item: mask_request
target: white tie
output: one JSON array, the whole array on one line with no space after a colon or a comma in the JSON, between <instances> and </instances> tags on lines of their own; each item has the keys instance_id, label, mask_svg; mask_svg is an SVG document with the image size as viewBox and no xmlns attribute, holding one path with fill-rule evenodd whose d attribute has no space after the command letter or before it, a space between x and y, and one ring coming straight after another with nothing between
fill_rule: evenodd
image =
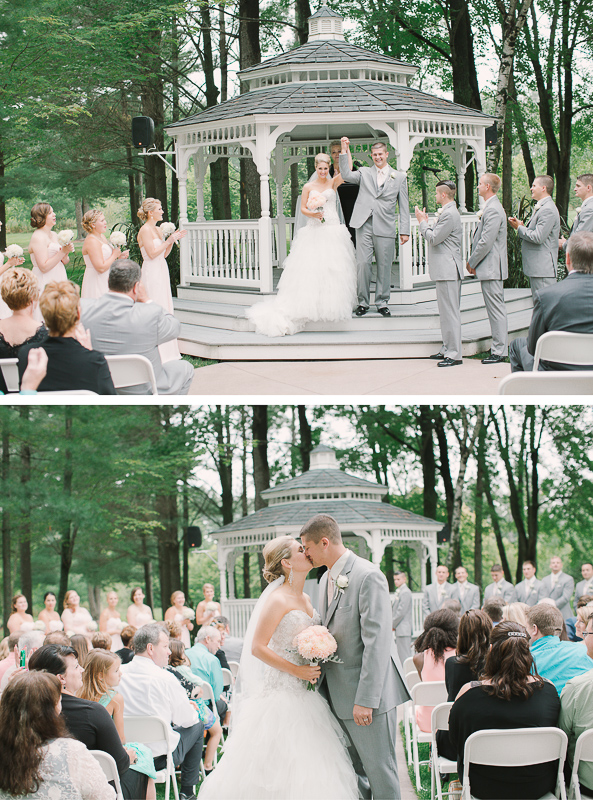
<instances>
[{"instance_id":1,"label":"white tie","mask_svg":"<svg viewBox=\"0 0 593 800\"><path fill-rule=\"evenodd\" d=\"M333 599L335 582L330 573L328 571L328 609Z\"/></svg>"},{"instance_id":2,"label":"white tie","mask_svg":"<svg viewBox=\"0 0 593 800\"><path fill-rule=\"evenodd\" d=\"M558 576L553 574L552 577L552 588L555 588L557 584Z\"/></svg>"},{"instance_id":3,"label":"white tie","mask_svg":"<svg viewBox=\"0 0 593 800\"><path fill-rule=\"evenodd\" d=\"M385 168L381 170L378 170L378 175L377 179L378 185L381 188L384 183L386 179L386 173L384 170Z\"/></svg>"},{"instance_id":4,"label":"white tie","mask_svg":"<svg viewBox=\"0 0 593 800\"><path fill-rule=\"evenodd\" d=\"M496 595L500 594L499 584L497 583L495 583L494 592L492 592Z\"/></svg>"},{"instance_id":5,"label":"white tie","mask_svg":"<svg viewBox=\"0 0 593 800\"><path fill-rule=\"evenodd\" d=\"M465 584L463 583L461 584L459 584L460 589L459 587L460 595L460 596L463 601L465 594Z\"/></svg>"}]
</instances>

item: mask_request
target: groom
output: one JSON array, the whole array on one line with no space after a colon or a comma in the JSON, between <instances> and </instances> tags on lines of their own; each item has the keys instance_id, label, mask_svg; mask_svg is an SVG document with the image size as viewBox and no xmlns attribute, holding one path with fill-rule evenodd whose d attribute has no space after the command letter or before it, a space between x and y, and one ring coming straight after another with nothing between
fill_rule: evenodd
<instances>
[{"instance_id":1,"label":"groom","mask_svg":"<svg viewBox=\"0 0 593 800\"><path fill-rule=\"evenodd\" d=\"M330 662L324 665L319 686L323 685L332 710L351 741L350 755L359 780L359 790L363 797L378 800L393 800L401 796L395 754L397 706L411 698L396 665L396 652L391 633L391 606L386 579L377 567L346 549L342 542L340 529L335 519L327 514L317 514L302 527L300 537L307 557L314 567L325 565L328 569L320 581L320 611L322 622L334 636L338 645L337 655L343 663L339 664Z\"/></svg>"},{"instance_id":2,"label":"groom","mask_svg":"<svg viewBox=\"0 0 593 800\"><path fill-rule=\"evenodd\" d=\"M395 255L396 223L396 202L399 206L399 222L400 244L404 245L409 240L410 226L407 181L405 173L393 170L388 163L389 152L384 142L375 142L370 149L374 167L362 168L355 172L350 171L348 155L350 143L348 137L341 137L340 172L346 182L359 185L359 192L349 225L356 230L356 255L358 279L358 306L354 313L360 317L368 312L370 304L370 285L373 251L375 255L377 270L375 293L375 301L378 313L385 317L391 316L388 306L391 283L391 270Z\"/></svg>"}]
</instances>

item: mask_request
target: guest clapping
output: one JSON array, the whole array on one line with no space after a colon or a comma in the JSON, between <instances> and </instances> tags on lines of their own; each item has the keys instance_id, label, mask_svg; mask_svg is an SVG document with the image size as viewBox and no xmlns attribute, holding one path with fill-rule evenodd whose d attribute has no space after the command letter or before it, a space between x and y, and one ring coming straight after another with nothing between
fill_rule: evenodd
<instances>
[{"instance_id":1,"label":"guest clapping","mask_svg":"<svg viewBox=\"0 0 593 800\"><path fill-rule=\"evenodd\" d=\"M107 224L104 214L99 210L93 209L85 213L82 219L82 226L88 234L84 242L82 249L83 258L86 266L81 293L82 298L97 298L108 292L108 276L110 268L118 258L128 259L129 255L129 249L123 252L108 241L105 235L107 228Z\"/></svg>"},{"instance_id":2,"label":"guest clapping","mask_svg":"<svg viewBox=\"0 0 593 800\"><path fill-rule=\"evenodd\" d=\"M71 243L61 246L56 233L51 230L56 223L56 214L48 203L36 203L31 210L31 226L36 229L31 238L28 250L33 266L33 273L38 278L40 293L49 282L68 280L65 265L69 263L69 253L74 251L74 247ZM40 319L40 315L36 314Z\"/></svg>"},{"instance_id":3,"label":"guest clapping","mask_svg":"<svg viewBox=\"0 0 593 800\"><path fill-rule=\"evenodd\" d=\"M15 268L3 276L0 282L0 292L3 300L11 314L0 321L0 358L13 358L18 357L21 347L28 344L33 347L47 338L48 332L44 325L34 318L34 310L39 297L39 286L37 278L30 270L22 268ZM0 372L0 391L6 393L7 388L3 377Z\"/></svg>"},{"instance_id":4,"label":"guest clapping","mask_svg":"<svg viewBox=\"0 0 593 800\"><path fill-rule=\"evenodd\" d=\"M185 647L190 647L190 638L189 634L194 628L192 621L194 615L192 609L185 605L185 596L183 592L179 591L175 591L171 596L171 606L166 612L164 617L165 621L174 621L179 623L181 627L181 640Z\"/></svg>"},{"instance_id":5,"label":"guest clapping","mask_svg":"<svg viewBox=\"0 0 593 800\"><path fill-rule=\"evenodd\" d=\"M23 629L23 625L27 629L32 629L34 622L33 617L27 612L28 606L28 602L25 596L21 594L16 594L12 599L11 606L12 612L7 622L7 626L10 633L15 633Z\"/></svg>"},{"instance_id":6,"label":"guest clapping","mask_svg":"<svg viewBox=\"0 0 593 800\"><path fill-rule=\"evenodd\" d=\"M63 624L58 613L55 609L57 600L56 596L53 592L49 591L44 594L44 609L38 614L38 619L46 624L46 633L50 633L50 631L61 630L63 629Z\"/></svg>"}]
</instances>

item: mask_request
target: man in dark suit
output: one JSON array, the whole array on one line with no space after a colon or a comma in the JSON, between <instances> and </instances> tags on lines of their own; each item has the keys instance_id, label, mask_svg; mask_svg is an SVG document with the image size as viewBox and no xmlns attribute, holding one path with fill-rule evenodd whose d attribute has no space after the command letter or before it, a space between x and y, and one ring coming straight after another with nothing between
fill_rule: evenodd
<instances>
[{"instance_id":1,"label":"man in dark suit","mask_svg":"<svg viewBox=\"0 0 593 800\"><path fill-rule=\"evenodd\" d=\"M540 336L549 331L565 331L577 333L593 333L593 232L578 232L570 237L567 248L566 263L568 274L565 280L543 289L536 293L533 314L527 337L519 337L511 343L510 356L512 372L533 370L534 356L537 342ZM556 370L592 369L593 367L576 366L552 362L540 361L539 370L549 371Z\"/></svg>"}]
</instances>

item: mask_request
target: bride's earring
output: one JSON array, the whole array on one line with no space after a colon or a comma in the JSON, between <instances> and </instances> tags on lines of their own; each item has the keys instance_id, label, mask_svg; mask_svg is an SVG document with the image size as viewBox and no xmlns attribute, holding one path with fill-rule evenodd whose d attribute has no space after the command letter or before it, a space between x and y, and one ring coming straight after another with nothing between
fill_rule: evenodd
<instances>
[{"instance_id":1,"label":"bride's earring","mask_svg":"<svg viewBox=\"0 0 593 800\"><path fill-rule=\"evenodd\" d=\"M292 586L293 582L293 569L291 565L290 571L288 577L288 584Z\"/></svg>"}]
</instances>

